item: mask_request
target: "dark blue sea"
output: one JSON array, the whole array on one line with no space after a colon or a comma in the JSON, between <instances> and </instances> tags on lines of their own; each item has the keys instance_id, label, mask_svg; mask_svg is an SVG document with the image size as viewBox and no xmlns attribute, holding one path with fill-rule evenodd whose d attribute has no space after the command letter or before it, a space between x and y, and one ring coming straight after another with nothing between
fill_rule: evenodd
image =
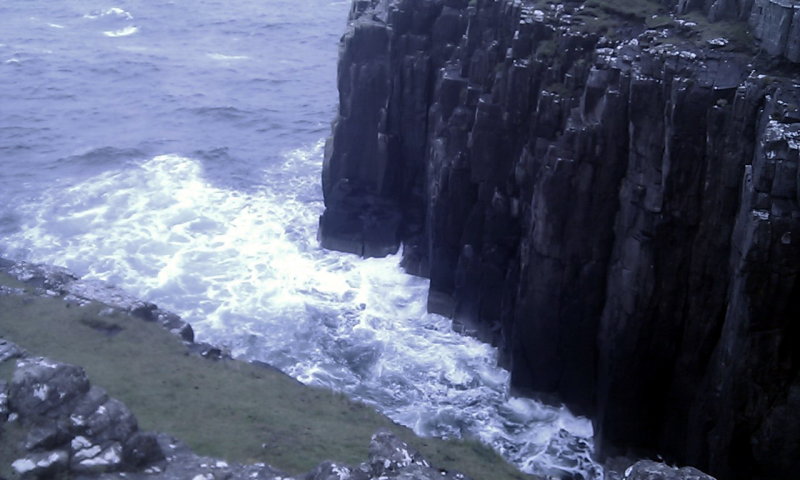
<instances>
[{"instance_id":1,"label":"dark blue sea","mask_svg":"<svg viewBox=\"0 0 800 480\"><path fill-rule=\"evenodd\" d=\"M0 5L0 257L63 265L83 276L106 280L190 320L200 340L224 346L237 356L269 362L304 382L336 389L371 404L422 435L479 437L528 473L581 472L590 477L591 423L566 411L508 395L508 372L497 367L495 349L452 332L449 320L425 312L426 281L403 274L395 257L366 260L318 248L316 224L323 207L319 182L323 147L337 108L336 65L339 38L345 30L349 1L313 0L197 0L191 1L77 0L61 1L1 0Z\"/></svg>"}]
</instances>

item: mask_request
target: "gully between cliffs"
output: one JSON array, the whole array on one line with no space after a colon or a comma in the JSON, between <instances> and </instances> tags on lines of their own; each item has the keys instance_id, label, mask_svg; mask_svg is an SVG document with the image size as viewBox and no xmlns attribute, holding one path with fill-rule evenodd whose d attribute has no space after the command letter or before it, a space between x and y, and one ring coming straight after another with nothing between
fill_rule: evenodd
<instances>
[{"instance_id":1,"label":"gully between cliffs","mask_svg":"<svg viewBox=\"0 0 800 480\"><path fill-rule=\"evenodd\" d=\"M704 2L692 13L692 2L562 2L495 0L356 0L341 48L339 70L340 108L326 152L323 177L326 210L319 223L323 247L378 257L403 247L403 264L410 273L430 277L429 310L454 317L457 324L499 346L517 391L553 398L594 419L599 457L629 452L653 454L704 469L722 478L795 478L800 468L800 286L800 91L796 67L785 59L797 46L788 34L759 50L724 38L703 38L711 30L732 33L749 25L763 36L770 32L772 2ZM702 24L708 18L726 22Z\"/></svg>"}]
</instances>

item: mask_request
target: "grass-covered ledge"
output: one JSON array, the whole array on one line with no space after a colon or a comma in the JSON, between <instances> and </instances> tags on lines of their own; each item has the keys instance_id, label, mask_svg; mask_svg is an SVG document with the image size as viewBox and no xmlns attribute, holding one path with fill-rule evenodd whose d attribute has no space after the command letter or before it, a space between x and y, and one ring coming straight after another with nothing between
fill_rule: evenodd
<instances>
[{"instance_id":1,"label":"grass-covered ledge","mask_svg":"<svg viewBox=\"0 0 800 480\"><path fill-rule=\"evenodd\" d=\"M186 345L156 323L146 322L121 312L109 313L106 305L95 303L80 307L56 297L39 296L8 275L0 272L0 285L26 289L24 295L0 295L0 336L16 343L31 353L84 367L93 383L106 389L110 395L123 401L136 416L142 429L165 432L183 440L197 453L243 463L262 461L293 474L305 472L327 459L355 465L365 460L371 435L381 429L389 429L416 448L435 465L464 472L475 479L517 479L534 478L519 472L490 449L476 442L450 441L417 437L408 429L395 424L372 409L331 391L306 386L271 368L230 360L212 361L188 354ZM15 455L16 426L8 424L0 442L0 477L13 478L9 466ZM9 378L13 361L0 365L0 378Z\"/></svg>"}]
</instances>

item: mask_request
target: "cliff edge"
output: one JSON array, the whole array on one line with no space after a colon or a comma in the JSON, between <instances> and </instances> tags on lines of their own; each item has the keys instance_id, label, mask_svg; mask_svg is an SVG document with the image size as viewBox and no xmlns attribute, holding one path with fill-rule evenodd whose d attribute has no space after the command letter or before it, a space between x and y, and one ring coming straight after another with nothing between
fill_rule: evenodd
<instances>
[{"instance_id":1,"label":"cliff edge","mask_svg":"<svg viewBox=\"0 0 800 480\"><path fill-rule=\"evenodd\" d=\"M563 402L594 419L599 457L622 453L656 454L704 469L722 479L795 479L800 468L800 178L797 167L800 153L800 2L785 0L596 0L553 2L538 0L355 0L342 42L339 69L340 108L326 152L323 175L326 210L319 222L322 246L373 257L393 253L403 244L403 264L409 272L430 277L429 310L454 317L457 325L498 345L518 390Z\"/></svg>"}]
</instances>

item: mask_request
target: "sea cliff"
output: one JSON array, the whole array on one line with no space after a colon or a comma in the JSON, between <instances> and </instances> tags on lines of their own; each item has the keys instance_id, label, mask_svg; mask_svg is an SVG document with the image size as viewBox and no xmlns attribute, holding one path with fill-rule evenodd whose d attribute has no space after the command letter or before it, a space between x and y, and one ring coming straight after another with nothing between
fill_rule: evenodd
<instances>
[{"instance_id":1,"label":"sea cliff","mask_svg":"<svg viewBox=\"0 0 800 480\"><path fill-rule=\"evenodd\" d=\"M326 151L323 178L326 209L319 223L322 246L377 257L403 248L403 264L410 273L430 277L429 310L454 317L457 326L499 345L517 390L564 403L594 419L599 457L621 453L658 454L673 461L695 465L723 479L796 478L800 460L800 279L800 107L798 80L800 5L784 0L650 1L354 0L348 30L342 39L339 72L340 109Z\"/></svg>"}]
</instances>

